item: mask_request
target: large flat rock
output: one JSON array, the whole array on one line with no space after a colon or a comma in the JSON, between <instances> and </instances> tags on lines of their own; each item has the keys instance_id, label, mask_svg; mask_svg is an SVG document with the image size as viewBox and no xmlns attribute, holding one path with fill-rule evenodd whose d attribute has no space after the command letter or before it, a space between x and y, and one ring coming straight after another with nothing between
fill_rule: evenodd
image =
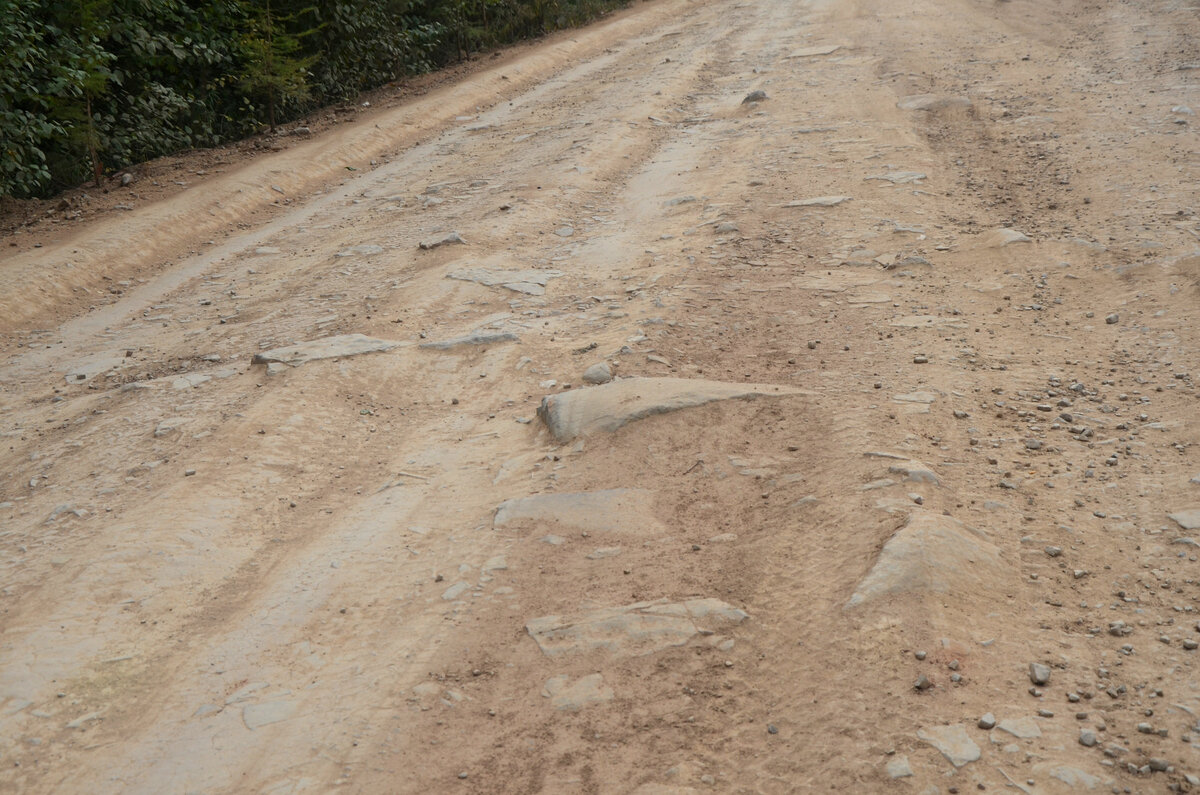
<instances>
[{"instance_id":1,"label":"large flat rock","mask_svg":"<svg viewBox=\"0 0 1200 795\"><path fill-rule=\"evenodd\" d=\"M963 593L978 591L990 581L1003 579L1007 573L998 549L981 534L948 516L922 510L913 512L905 526L887 541L874 565L858 586L846 606L852 607L864 604L885 596L904 593Z\"/></svg>"},{"instance_id":2,"label":"large flat rock","mask_svg":"<svg viewBox=\"0 0 1200 795\"><path fill-rule=\"evenodd\" d=\"M266 351L254 355L251 363L258 364L280 363L297 366L316 360L343 357L390 350L402 344L394 341L371 338L361 334L348 334L319 339Z\"/></svg>"},{"instance_id":3,"label":"large flat rock","mask_svg":"<svg viewBox=\"0 0 1200 795\"><path fill-rule=\"evenodd\" d=\"M527 631L547 657L574 655L598 651L621 657L641 656L685 644L701 630L720 625L740 624L749 614L716 599L706 598L672 602L665 601L640 602L624 606L589 610L574 616L546 616L529 620L526 624Z\"/></svg>"},{"instance_id":4,"label":"large flat rock","mask_svg":"<svg viewBox=\"0 0 1200 795\"><path fill-rule=\"evenodd\" d=\"M1192 508L1168 514L1168 518L1175 522L1182 528L1189 531L1200 529L1200 508Z\"/></svg>"},{"instance_id":5,"label":"large flat rock","mask_svg":"<svg viewBox=\"0 0 1200 795\"><path fill-rule=\"evenodd\" d=\"M577 530L592 532L624 531L638 533L656 532L662 527L652 515L653 493L647 490L622 488L591 492L542 494L508 500L498 506L493 522L494 527L499 528L522 525L526 523L553 524Z\"/></svg>"},{"instance_id":6,"label":"large flat rock","mask_svg":"<svg viewBox=\"0 0 1200 795\"><path fill-rule=\"evenodd\" d=\"M981 751L979 747L969 736L963 726L959 725L941 726L926 727L918 730L918 737L938 750L949 761L957 768L981 758Z\"/></svg>"},{"instance_id":7,"label":"large flat rock","mask_svg":"<svg viewBox=\"0 0 1200 795\"><path fill-rule=\"evenodd\" d=\"M579 436L598 431L614 431L628 423L654 415L728 399L743 399L804 394L801 390L784 386L730 383L693 379L665 378L630 378L611 382L601 386L578 389L545 397L537 412L558 442L567 442Z\"/></svg>"},{"instance_id":8,"label":"large flat rock","mask_svg":"<svg viewBox=\"0 0 1200 795\"><path fill-rule=\"evenodd\" d=\"M557 270L539 270L533 269L511 270L501 270L478 267L469 267L455 270L447 274L447 278L473 282L486 286L499 286L517 292L533 295L543 295L547 284L550 279L561 277L563 273Z\"/></svg>"}]
</instances>

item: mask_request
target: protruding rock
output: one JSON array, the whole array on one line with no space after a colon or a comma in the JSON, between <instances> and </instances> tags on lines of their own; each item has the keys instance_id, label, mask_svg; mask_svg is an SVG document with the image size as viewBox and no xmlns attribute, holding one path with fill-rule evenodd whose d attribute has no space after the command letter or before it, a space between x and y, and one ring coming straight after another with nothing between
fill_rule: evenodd
<instances>
[{"instance_id":1,"label":"protruding rock","mask_svg":"<svg viewBox=\"0 0 1200 795\"><path fill-rule=\"evenodd\" d=\"M851 200L852 197L846 196L820 196L811 198L796 200L787 203L781 206L787 208L818 207L829 207L838 205Z\"/></svg>"},{"instance_id":2,"label":"protruding rock","mask_svg":"<svg viewBox=\"0 0 1200 795\"><path fill-rule=\"evenodd\" d=\"M498 506L492 525L497 528L519 525L523 523L554 524L572 529L593 532L625 531L632 533L654 533L662 528L652 514L653 492L639 489L614 489L592 492L543 494L508 500Z\"/></svg>"},{"instance_id":3,"label":"protruding rock","mask_svg":"<svg viewBox=\"0 0 1200 795\"><path fill-rule=\"evenodd\" d=\"M986 582L995 580L1004 567L998 549L981 534L950 517L924 510L914 510L906 524L884 546L875 564L852 595L847 606L854 607L885 596L903 593L967 593L979 591Z\"/></svg>"},{"instance_id":4,"label":"protruding rock","mask_svg":"<svg viewBox=\"0 0 1200 795\"><path fill-rule=\"evenodd\" d=\"M587 383L595 385L605 384L612 380L613 374L610 366L605 361L589 366L582 375L583 380Z\"/></svg>"},{"instance_id":5,"label":"protruding rock","mask_svg":"<svg viewBox=\"0 0 1200 795\"><path fill-rule=\"evenodd\" d=\"M981 754L980 748L968 735L965 729L960 725L950 725L921 728L918 732L918 737L931 745L940 752L956 767L961 767L980 758Z\"/></svg>"},{"instance_id":6,"label":"protruding rock","mask_svg":"<svg viewBox=\"0 0 1200 795\"><path fill-rule=\"evenodd\" d=\"M578 389L544 398L537 412L558 442L567 442L581 435L598 431L614 431L628 423L654 415L728 399L742 399L803 394L800 390L784 386L742 384L678 378L628 378L597 387Z\"/></svg>"},{"instance_id":7,"label":"protruding rock","mask_svg":"<svg viewBox=\"0 0 1200 795\"><path fill-rule=\"evenodd\" d=\"M525 628L547 657L554 657L599 651L615 656L640 656L685 644L703 628L718 625L738 624L748 618L748 614L716 599L695 599L671 604L663 600L637 603L620 607L589 610L575 616L547 616L529 620Z\"/></svg>"},{"instance_id":8,"label":"protruding rock","mask_svg":"<svg viewBox=\"0 0 1200 795\"><path fill-rule=\"evenodd\" d=\"M742 104L751 104L763 101L769 98L765 91L761 90L755 90L749 94L743 99Z\"/></svg>"},{"instance_id":9,"label":"protruding rock","mask_svg":"<svg viewBox=\"0 0 1200 795\"><path fill-rule=\"evenodd\" d=\"M1008 228L1002 228L980 235L974 242L974 248L998 248L1017 243L1031 243L1032 239L1019 231Z\"/></svg>"},{"instance_id":10,"label":"protruding rock","mask_svg":"<svg viewBox=\"0 0 1200 795\"><path fill-rule=\"evenodd\" d=\"M361 334L349 334L320 339L258 353L253 356L252 363L257 364L279 363L297 366L316 360L349 356L390 350L402 344L397 342L367 337Z\"/></svg>"},{"instance_id":11,"label":"protruding rock","mask_svg":"<svg viewBox=\"0 0 1200 795\"><path fill-rule=\"evenodd\" d=\"M1051 675L1051 669L1047 666L1043 664L1035 662L1031 662L1029 666L1029 678L1033 684L1041 686L1049 683Z\"/></svg>"},{"instance_id":12,"label":"protruding rock","mask_svg":"<svg viewBox=\"0 0 1200 795\"><path fill-rule=\"evenodd\" d=\"M519 337L515 333L509 332L491 332L478 330L464 336L438 341L427 342L420 345L422 349L444 350L467 345L484 345L515 341L519 341Z\"/></svg>"},{"instance_id":13,"label":"protruding rock","mask_svg":"<svg viewBox=\"0 0 1200 795\"><path fill-rule=\"evenodd\" d=\"M447 274L447 278L473 282L486 286L500 286L513 291L531 295L544 295L546 285L550 279L561 277L563 273L557 270L537 270L533 269L517 270L494 270L478 267L458 269Z\"/></svg>"},{"instance_id":14,"label":"protruding rock","mask_svg":"<svg viewBox=\"0 0 1200 795\"><path fill-rule=\"evenodd\" d=\"M452 244L464 244L465 241L458 232L454 231L442 235L429 238L420 242L418 247L422 250L429 250Z\"/></svg>"}]
</instances>

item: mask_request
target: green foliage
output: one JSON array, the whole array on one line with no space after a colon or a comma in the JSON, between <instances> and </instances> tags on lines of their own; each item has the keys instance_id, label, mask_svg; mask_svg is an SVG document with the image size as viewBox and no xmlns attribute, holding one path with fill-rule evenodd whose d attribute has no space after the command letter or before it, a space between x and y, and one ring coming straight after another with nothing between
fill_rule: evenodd
<instances>
[{"instance_id":1,"label":"green foliage","mask_svg":"<svg viewBox=\"0 0 1200 795\"><path fill-rule=\"evenodd\" d=\"M345 99L403 76L424 72L479 50L584 21L630 0L0 0L0 196L39 197L157 156L189 148L215 145L299 116L324 103Z\"/></svg>"}]
</instances>

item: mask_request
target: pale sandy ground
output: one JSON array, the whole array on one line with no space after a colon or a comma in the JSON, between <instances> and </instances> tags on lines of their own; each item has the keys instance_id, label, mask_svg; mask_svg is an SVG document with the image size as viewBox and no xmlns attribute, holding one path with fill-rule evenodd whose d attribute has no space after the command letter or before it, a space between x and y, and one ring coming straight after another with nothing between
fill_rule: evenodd
<instances>
[{"instance_id":1,"label":"pale sandy ground","mask_svg":"<svg viewBox=\"0 0 1200 795\"><path fill-rule=\"evenodd\" d=\"M350 126L1 264L0 472L0 789L32 793L526 793L1188 791L1200 769L1197 541L1167 514L1199 508L1200 150L1200 9L1187 1L655 1L364 123ZM536 414L543 397L581 386L583 369L604 360L616 374L778 385L788 390L679 410L558 442ZM390 350L273 369L250 362L264 350L351 332L402 343ZM495 509L512 497L633 488L616 507L522 518ZM466 267L559 272L538 296L446 277ZM589 611L658 600L635 617L566 630ZM485 328L519 338L441 350L418 347ZM954 726L969 759L958 768L924 738ZM280 193L293 201L267 224L240 223ZM467 242L421 251L417 244L453 230ZM1049 665L1050 683L1031 695L1030 662ZM557 629L544 653L531 634L547 624ZM850 198L833 206L787 205L829 195ZM976 726L985 712L1021 735ZM885 542L912 554L889 569ZM608 644L574 652L571 637ZM1003 245L1007 228L1032 239Z\"/></svg>"}]
</instances>

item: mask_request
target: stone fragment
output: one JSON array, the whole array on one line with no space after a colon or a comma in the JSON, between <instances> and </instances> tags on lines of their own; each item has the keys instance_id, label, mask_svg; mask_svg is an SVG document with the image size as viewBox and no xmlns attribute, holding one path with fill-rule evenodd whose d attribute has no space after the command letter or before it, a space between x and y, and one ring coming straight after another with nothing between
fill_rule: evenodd
<instances>
[{"instance_id":1,"label":"stone fragment","mask_svg":"<svg viewBox=\"0 0 1200 795\"><path fill-rule=\"evenodd\" d=\"M276 363L299 366L311 361L357 355L367 353L385 351L398 347L402 343L368 337L361 334L349 334L320 339L266 351L253 355L252 364L267 364Z\"/></svg>"},{"instance_id":2,"label":"stone fragment","mask_svg":"<svg viewBox=\"0 0 1200 795\"><path fill-rule=\"evenodd\" d=\"M1029 678L1033 684L1041 686L1049 684L1051 675L1051 669L1047 666L1043 664L1032 661L1029 665Z\"/></svg>"},{"instance_id":3,"label":"stone fragment","mask_svg":"<svg viewBox=\"0 0 1200 795\"><path fill-rule=\"evenodd\" d=\"M755 90L749 94L743 99L742 104L750 104L760 102L769 98L765 91L759 90Z\"/></svg>"},{"instance_id":4,"label":"stone fragment","mask_svg":"<svg viewBox=\"0 0 1200 795\"><path fill-rule=\"evenodd\" d=\"M817 197L791 201L781 206L785 208L818 207L829 207L838 205L851 200L850 196L821 196Z\"/></svg>"},{"instance_id":5,"label":"stone fragment","mask_svg":"<svg viewBox=\"0 0 1200 795\"><path fill-rule=\"evenodd\" d=\"M926 174L920 172L908 171L896 171L877 175L871 175L864 178L864 180L874 180L885 181L895 184L906 184L917 183L927 178Z\"/></svg>"},{"instance_id":6,"label":"stone fragment","mask_svg":"<svg viewBox=\"0 0 1200 795\"><path fill-rule=\"evenodd\" d=\"M909 460L889 466L889 473L902 476L903 481L921 483L929 483L940 486L940 481L936 474L926 464L915 460Z\"/></svg>"},{"instance_id":7,"label":"stone fragment","mask_svg":"<svg viewBox=\"0 0 1200 795\"><path fill-rule=\"evenodd\" d=\"M984 714L978 721L977 724L978 728L985 730L990 730L996 726L996 720L993 714L989 712Z\"/></svg>"},{"instance_id":8,"label":"stone fragment","mask_svg":"<svg viewBox=\"0 0 1200 795\"><path fill-rule=\"evenodd\" d=\"M473 282L486 286L500 286L513 291L531 295L544 295L546 285L550 279L561 277L563 273L557 270L538 270L534 269L518 270L494 270L478 267L457 269L447 274L447 278Z\"/></svg>"},{"instance_id":9,"label":"stone fragment","mask_svg":"<svg viewBox=\"0 0 1200 795\"><path fill-rule=\"evenodd\" d=\"M874 565L858 586L846 606L853 607L890 595L906 593L966 593L977 592L1004 578L1006 571L998 549L980 533L950 517L922 509L914 509L906 524L884 546Z\"/></svg>"},{"instance_id":10,"label":"stone fragment","mask_svg":"<svg viewBox=\"0 0 1200 795\"><path fill-rule=\"evenodd\" d=\"M513 332L493 332L477 330L466 335L444 340L421 343L419 347L423 349L440 350L447 350L457 347L469 345L486 345L506 342L519 341L519 337Z\"/></svg>"},{"instance_id":11,"label":"stone fragment","mask_svg":"<svg viewBox=\"0 0 1200 795\"><path fill-rule=\"evenodd\" d=\"M610 366L605 362L602 362L592 365L585 370L582 377L585 382L594 385L605 384L612 380L613 376Z\"/></svg>"},{"instance_id":12,"label":"stone fragment","mask_svg":"<svg viewBox=\"0 0 1200 795\"><path fill-rule=\"evenodd\" d=\"M336 257L342 258L358 256L368 256L381 253L385 250L382 246L374 245L357 245L337 252Z\"/></svg>"},{"instance_id":13,"label":"stone fragment","mask_svg":"<svg viewBox=\"0 0 1200 795\"><path fill-rule=\"evenodd\" d=\"M888 760L886 767L886 771L890 778L895 779L909 777L913 776L913 771L907 757L900 755Z\"/></svg>"},{"instance_id":14,"label":"stone fragment","mask_svg":"<svg viewBox=\"0 0 1200 795\"><path fill-rule=\"evenodd\" d=\"M250 704L243 707L243 721L248 729L254 730L263 726L287 720L296 713L296 704L288 701L271 701L255 704Z\"/></svg>"},{"instance_id":15,"label":"stone fragment","mask_svg":"<svg viewBox=\"0 0 1200 795\"><path fill-rule=\"evenodd\" d=\"M975 242L975 248L998 248L1017 243L1028 243L1033 242L1031 238L1016 230L1008 228L1002 228L979 235Z\"/></svg>"},{"instance_id":16,"label":"stone fragment","mask_svg":"<svg viewBox=\"0 0 1200 795\"><path fill-rule=\"evenodd\" d=\"M578 389L545 397L538 410L539 415L557 441L564 443L582 435L598 431L614 431L628 423L654 415L728 399L744 399L804 394L801 390L783 386L729 383L692 379L666 378L627 378L596 387Z\"/></svg>"},{"instance_id":17,"label":"stone fragment","mask_svg":"<svg viewBox=\"0 0 1200 795\"><path fill-rule=\"evenodd\" d=\"M1025 718L1014 718L1002 720L998 723L996 729L1009 734L1020 739L1033 739L1041 736L1041 730L1033 718L1027 717Z\"/></svg>"},{"instance_id":18,"label":"stone fragment","mask_svg":"<svg viewBox=\"0 0 1200 795\"><path fill-rule=\"evenodd\" d=\"M748 614L716 599L695 599L672 603L665 601L641 602L619 607L588 610L574 616L547 616L528 620L526 630L547 657L554 657L599 652L618 657L644 656L670 647L684 645L701 630L701 626L737 624L748 618Z\"/></svg>"},{"instance_id":19,"label":"stone fragment","mask_svg":"<svg viewBox=\"0 0 1200 795\"><path fill-rule=\"evenodd\" d=\"M828 55L833 53L842 48L844 45L825 45L823 46L815 46L803 48L795 51L785 57L789 59L794 59Z\"/></svg>"},{"instance_id":20,"label":"stone fragment","mask_svg":"<svg viewBox=\"0 0 1200 795\"><path fill-rule=\"evenodd\" d=\"M465 241L458 232L454 231L442 235L429 238L419 243L420 250L429 250L452 244L464 244Z\"/></svg>"},{"instance_id":21,"label":"stone fragment","mask_svg":"<svg viewBox=\"0 0 1200 795\"><path fill-rule=\"evenodd\" d=\"M525 523L554 524L564 527L591 532L609 532L621 530L639 534L649 534L661 531L661 524L652 516L653 492L641 489L614 489L591 492L543 494L508 500L499 505L492 523L496 529Z\"/></svg>"},{"instance_id":22,"label":"stone fragment","mask_svg":"<svg viewBox=\"0 0 1200 795\"><path fill-rule=\"evenodd\" d=\"M1185 530L1200 530L1200 508L1192 508L1168 514L1168 518L1176 523Z\"/></svg>"},{"instance_id":23,"label":"stone fragment","mask_svg":"<svg viewBox=\"0 0 1200 795\"><path fill-rule=\"evenodd\" d=\"M918 738L930 744L940 752L957 768L979 759L981 755L980 748L968 735L963 726L955 725L927 727L919 730L917 734Z\"/></svg>"}]
</instances>

